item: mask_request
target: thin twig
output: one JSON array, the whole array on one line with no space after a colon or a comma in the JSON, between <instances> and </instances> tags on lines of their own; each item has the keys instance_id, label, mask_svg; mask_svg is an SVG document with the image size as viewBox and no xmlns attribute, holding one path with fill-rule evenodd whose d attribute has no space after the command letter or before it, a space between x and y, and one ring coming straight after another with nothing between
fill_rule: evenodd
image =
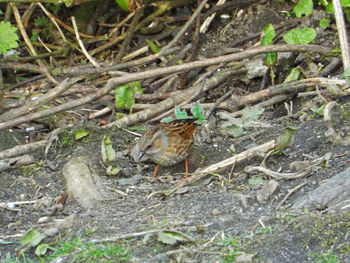
<instances>
[{"instance_id":1,"label":"thin twig","mask_svg":"<svg viewBox=\"0 0 350 263\"><path fill-rule=\"evenodd\" d=\"M165 47L164 46L160 52L160 54L164 54L165 51L173 46L180 38L188 28L193 22L200 13L204 6L207 2L209 0L203 0L192 15L181 29L177 34L172 40L173 41L169 42Z\"/></svg>"},{"instance_id":2,"label":"thin twig","mask_svg":"<svg viewBox=\"0 0 350 263\"><path fill-rule=\"evenodd\" d=\"M75 35L80 46L83 52L86 57L96 68L100 68L100 66L87 51L80 37L78 30L78 28L75 21L75 17L73 16L72 15L71 19L75 33Z\"/></svg>"},{"instance_id":3,"label":"thin twig","mask_svg":"<svg viewBox=\"0 0 350 263\"><path fill-rule=\"evenodd\" d=\"M299 185L292 189L288 191L288 194L282 199L278 205L277 204L276 210L279 210L280 208L291 195L302 187L306 185L307 184L309 183L307 182L306 182L299 184Z\"/></svg>"}]
</instances>

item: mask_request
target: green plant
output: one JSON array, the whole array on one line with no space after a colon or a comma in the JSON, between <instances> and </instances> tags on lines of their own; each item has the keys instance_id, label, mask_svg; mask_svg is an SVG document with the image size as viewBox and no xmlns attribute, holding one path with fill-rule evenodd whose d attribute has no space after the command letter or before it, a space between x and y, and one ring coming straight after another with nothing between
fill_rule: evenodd
<instances>
[{"instance_id":1,"label":"green plant","mask_svg":"<svg viewBox=\"0 0 350 263\"><path fill-rule=\"evenodd\" d=\"M10 23L2 21L1 23L0 21L0 54L5 54L10 50L18 47L18 42L17 44L18 39L19 39L17 34L14 32L18 29L16 27L12 27Z\"/></svg>"},{"instance_id":2,"label":"green plant","mask_svg":"<svg viewBox=\"0 0 350 263\"><path fill-rule=\"evenodd\" d=\"M53 260L59 257L68 256L72 256L70 262L128 262L130 256L127 249L124 246L113 243L99 244L92 244L86 243L82 241L81 236L79 236L68 241L64 241L58 242L57 246L49 248L54 252L44 258L49 260Z\"/></svg>"},{"instance_id":3,"label":"green plant","mask_svg":"<svg viewBox=\"0 0 350 263\"><path fill-rule=\"evenodd\" d=\"M339 262L339 261L336 255L334 255L332 251L328 251L327 254L313 254L310 256L317 260L314 262L319 263L335 263Z\"/></svg>"},{"instance_id":4,"label":"green plant","mask_svg":"<svg viewBox=\"0 0 350 263\"><path fill-rule=\"evenodd\" d=\"M203 122L205 118L203 110L200 104L199 103L195 103L192 107L191 110L192 116L195 120L196 118L196 122L199 123ZM189 117L187 114L186 110L180 110L182 109L178 106L176 106L174 110L174 112L177 120L178 119L188 119ZM174 121L174 118L170 117L166 117L161 120L161 122L170 122Z\"/></svg>"},{"instance_id":5,"label":"green plant","mask_svg":"<svg viewBox=\"0 0 350 263\"><path fill-rule=\"evenodd\" d=\"M118 165L113 165L114 161L116 160L116 156L115 151L113 147L112 143L108 134L105 134L101 144L101 151L102 161L108 165L106 172L109 175L116 175L121 171L121 167Z\"/></svg>"},{"instance_id":6,"label":"green plant","mask_svg":"<svg viewBox=\"0 0 350 263\"><path fill-rule=\"evenodd\" d=\"M50 23L48 18L44 16L38 16L34 21L35 29L33 29L31 39L33 41L37 41L39 34L46 40L50 40L53 36L52 31L53 33L53 25Z\"/></svg>"},{"instance_id":7,"label":"green plant","mask_svg":"<svg viewBox=\"0 0 350 263\"><path fill-rule=\"evenodd\" d=\"M135 81L127 84L124 84L119 86L114 90L115 98L115 104L118 109L124 109L128 106L129 110L130 115L132 112L132 108L135 102L135 100L134 96L137 94L141 94L144 92L143 91L139 82Z\"/></svg>"},{"instance_id":8,"label":"green plant","mask_svg":"<svg viewBox=\"0 0 350 263\"><path fill-rule=\"evenodd\" d=\"M260 107L256 106L252 106L254 107L247 107L243 109L243 116L240 118L234 118L230 113L223 111L224 112L219 112L218 114L221 118L225 120L221 125L221 128L225 129L226 132L230 135L236 138L239 137L245 133L245 130L249 129L252 125L252 121L258 120L260 116L264 111L264 109Z\"/></svg>"}]
</instances>

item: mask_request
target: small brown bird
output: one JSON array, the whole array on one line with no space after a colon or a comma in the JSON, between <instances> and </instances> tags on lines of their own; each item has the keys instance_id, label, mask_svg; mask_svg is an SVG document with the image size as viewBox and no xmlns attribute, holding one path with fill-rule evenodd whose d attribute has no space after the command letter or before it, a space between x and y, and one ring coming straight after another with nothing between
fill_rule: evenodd
<instances>
[{"instance_id":1,"label":"small brown bird","mask_svg":"<svg viewBox=\"0 0 350 263\"><path fill-rule=\"evenodd\" d=\"M153 162L157 164L153 177L157 177L159 166L171 166L185 159L186 175L188 172L188 163L186 158L193 146L194 142L193 134L195 130L196 126L193 119L186 119L182 120L175 120L172 122L162 123L150 129L143 135L139 141L139 150L138 161L145 155Z\"/></svg>"}]
</instances>

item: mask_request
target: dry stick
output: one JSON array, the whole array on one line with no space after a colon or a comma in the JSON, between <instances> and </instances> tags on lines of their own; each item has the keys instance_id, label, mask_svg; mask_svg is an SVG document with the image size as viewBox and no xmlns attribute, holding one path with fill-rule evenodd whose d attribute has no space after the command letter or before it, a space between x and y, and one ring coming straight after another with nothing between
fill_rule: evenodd
<instances>
[{"instance_id":1,"label":"dry stick","mask_svg":"<svg viewBox=\"0 0 350 263\"><path fill-rule=\"evenodd\" d=\"M10 3L12 9L15 16L16 21L19 28L22 36L31 54L32 55L36 56L37 54L26 32L23 26L20 15L17 8L13 2ZM44 66L44 64L40 59L37 61L40 66Z\"/></svg>"},{"instance_id":2,"label":"dry stick","mask_svg":"<svg viewBox=\"0 0 350 263\"><path fill-rule=\"evenodd\" d=\"M63 40L66 42L68 42L68 41L65 37L65 36L62 31L58 24L57 23L54 16L43 6L44 5L40 3L36 4L40 7L49 18L51 21L56 27Z\"/></svg>"},{"instance_id":3,"label":"dry stick","mask_svg":"<svg viewBox=\"0 0 350 263\"><path fill-rule=\"evenodd\" d=\"M166 12L170 4L171 5L173 4L170 2L166 3L168 4L163 4L159 6L159 8L145 19L138 24L136 28L136 31L140 29L148 23L150 22L156 17L161 15L165 12ZM96 48L90 52L93 55L97 54L115 45L124 39L126 35L126 33L124 33L122 34L109 42ZM175 6L173 7L176 7L176 4L174 0Z\"/></svg>"},{"instance_id":4,"label":"dry stick","mask_svg":"<svg viewBox=\"0 0 350 263\"><path fill-rule=\"evenodd\" d=\"M305 182L300 184L294 188L290 190L289 191L287 195L282 199L278 205L277 204L276 210L279 210L280 208L283 204L291 195L302 187L306 185L307 184L309 183L307 182Z\"/></svg>"},{"instance_id":5,"label":"dry stick","mask_svg":"<svg viewBox=\"0 0 350 263\"><path fill-rule=\"evenodd\" d=\"M197 8L190 18L181 29L177 34L172 40L172 41L167 44L166 46L161 49L160 54L164 54L164 52L175 44L180 38L188 28L193 22L195 18L199 15L204 6L207 2L209 0L203 0L199 6Z\"/></svg>"},{"instance_id":6,"label":"dry stick","mask_svg":"<svg viewBox=\"0 0 350 263\"><path fill-rule=\"evenodd\" d=\"M47 140L42 140L40 141L26 144L22 145L18 145L4 151L0 152L0 159L9 158L25 154L26 153L32 153L37 150L45 146L47 142Z\"/></svg>"},{"instance_id":7,"label":"dry stick","mask_svg":"<svg viewBox=\"0 0 350 263\"><path fill-rule=\"evenodd\" d=\"M245 167L244 171L248 173L262 172L264 174L276 180L282 180L280 179L288 180L292 180L302 178L307 176L311 173L311 169L307 169L306 171L299 173L280 173L273 171L261 166L248 166L246 167Z\"/></svg>"},{"instance_id":8,"label":"dry stick","mask_svg":"<svg viewBox=\"0 0 350 263\"><path fill-rule=\"evenodd\" d=\"M79 34L77 25L76 24L75 17L73 16L72 15L71 19L75 33L76 38L83 52L86 57L96 68L100 68L100 66L87 51L81 39Z\"/></svg>"},{"instance_id":9,"label":"dry stick","mask_svg":"<svg viewBox=\"0 0 350 263\"><path fill-rule=\"evenodd\" d=\"M90 67L86 65L82 66L78 66L67 68L56 68L51 70L52 74L61 76L68 75L70 76L85 75L103 73L110 71L123 69L146 64L156 60L161 56L157 53L137 60L100 68L100 69ZM37 65L25 63L7 62L0 61L0 68L5 68L9 69L10 68L16 70L21 70L36 73L40 73L42 68L51 69L48 67L38 67ZM175 52L181 49L181 47L175 47L168 50L165 55Z\"/></svg>"},{"instance_id":10,"label":"dry stick","mask_svg":"<svg viewBox=\"0 0 350 263\"><path fill-rule=\"evenodd\" d=\"M206 176L207 174L214 173L233 164L256 157L260 157L262 153L266 153L275 148L275 139L270 141L263 144L249 149L234 156L212 165L205 167L207 168L198 169L194 174L178 183L174 187L169 190L168 195L174 192L178 189L182 187L197 181Z\"/></svg>"},{"instance_id":11,"label":"dry stick","mask_svg":"<svg viewBox=\"0 0 350 263\"><path fill-rule=\"evenodd\" d=\"M207 111L205 115L205 119L207 120L213 112L219 105L221 103L224 101L233 93L234 89L232 88L227 92L215 102L213 106Z\"/></svg>"},{"instance_id":12,"label":"dry stick","mask_svg":"<svg viewBox=\"0 0 350 263\"><path fill-rule=\"evenodd\" d=\"M241 71L235 71L230 68L221 71L216 73L216 74L206 81L202 83L199 83L191 88L183 91L183 92L176 96L177 100L177 104L173 104L172 102L166 103L161 102L155 105L157 111L162 112L166 109L167 111L159 115L150 121L151 122L158 120L168 115L173 111L173 107L177 105L182 106L187 104L195 98L200 94L205 92L212 88L216 87L225 81L229 77L233 75L240 74L243 72ZM168 99L164 101L167 101L170 99ZM164 106L159 106L162 104Z\"/></svg>"},{"instance_id":13,"label":"dry stick","mask_svg":"<svg viewBox=\"0 0 350 263\"><path fill-rule=\"evenodd\" d=\"M345 23L342 9L341 5L340 0L333 0L333 4L335 17L336 21L340 43L341 48L342 52L343 66L345 71L350 65L350 58L348 41Z\"/></svg>"},{"instance_id":14,"label":"dry stick","mask_svg":"<svg viewBox=\"0 0 350 263\"><path fill-rule=\"evenodd\" d=\"M129 47L130 43L135 31L136 26L140 19L143 14L144 8L138 8L135 12L135 14L131 23L125 36L125 38L123 42L115 59L116 63L120 63L125 53L127 47Z\"/></svg>"},{"instance_id":15,"label":"dry stick","mask_svg":"<svg viewBox=\"0 0 350 263\"><path fill-rule=\"evenodd\" d=\"M33 100L27 103L23 106L19 108L10 110L6 112L0 116L0 121L9 121L19 116L22 116L36 109L52 100L56 98L66 91L68 89L76 82L79 80L77 79L70 79L72 80L64 79L58 86L53 89L52 89L44 95L39 97L35 100Z\"/></svg>"},{"instance_id":16,"label":"dry stick","mask_svg":"<svg viewBox=\"0 0 350 263\"><path fill-rule=\"evenodd\" d=\"M23 26L20 15L16 6L11 2L10 4L13 10L17 24L20 29L22 36L26 43L28 47L31 54L31 55L36 56L37 54ZM48 70L43 69L43 70L39 71L44 74L52 83L57 84L58 82L50 75ZM39 59L38 58L37 62L40 66L44 68L44 63Z\"/></svg>"},{"instance_id":17,"label":"dry stick","mask_svg":"<svg viewBox=\"0 0 350 263\"><path fill-rule=\"evenodd\" d=\"M261 102L257 104L254 104L254 106L257 106L263 108L279 103L286 100L291 97L290 93L289 95L282 94L284 95L281 95L275 96L267 100ZM243 110L232 112L231 115L236 118L242 116L243 114ZM230 108L229 105L229 103L224 102L220 104L217 106L220 108Z\"/></svg>"},{"instance_id":18,"label":"dry stick","mask_svg":"<svg viewBox=\"0 0 350 263\"><path fill-rule=\"evenodd\" d=\"M37 118L41 118L59 112L79 106L98 99L105 95L117 86L121 84L133 81L140 80L162 75L169 74L176 72L184 71L196 68L204 67L224 62L228 62L240 60L254 56L262 53L273 52L291 52L289 51L309 52L314 51L322 53L328 53L330 49L326 47L311 45L276 45L272 46L266 46L254 48L238 53L207 59L200 61L196 61L179 65L156 69L143 72L139 72L109 79L104 87L97 92L95 94L62 104L54 108L26 115L26 116L6 122L0 123L0 130L6 129L27 121L33 120ZM136 113L132 114L127 117L117 121L115 125L122 127L142 121L159 113L158 109L153 107L152 108ZM174 98L170 98L160 103L166 104L169 103L175 106L180 100L176 95ZM187 92L192 92L196 91L192 88L185 91ZM270 93L274 95L278 93L277 91ZM250 103L248 99L246 103Z\"/></svg>"},{"instance_id":19,"label":"dry stick","mask_svg":"<svg viewBox=\"0 0 350 263\"><path fill-rule=\"evenodd\" d=\"M109 238L91 240L89 243L97 244L102 243L109 242L113 242L117 241L121 239L132 238L148 235L163 232L173 232L179 234L192 242L193 242L197 241L190 236L182 232L176 230L168 229L154 229L156 230L151 230L140 232L133 233L121 235Z\"/></svg>"}]
</instances>

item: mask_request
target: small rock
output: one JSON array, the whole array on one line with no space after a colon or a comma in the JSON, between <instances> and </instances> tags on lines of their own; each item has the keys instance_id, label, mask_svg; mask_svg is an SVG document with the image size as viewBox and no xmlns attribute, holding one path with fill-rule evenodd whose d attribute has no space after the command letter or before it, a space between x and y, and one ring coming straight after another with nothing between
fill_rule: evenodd
<instances>
[{"instance_id":1,"label":"small rock","mask_svg":"<svg viewBox=\"0 0 350 263\"><path fill-rule=\"evenodd\" d=\"M310 161L295 161L293 162L289 165L290 169L294 170L295 171L304 171L308 168L310 167L311 163Z\"/></svg>"},{"instance_id":2,"label":"small rock","mask_svg":"<svg viewBox=\"0 0 350 263\"><path fill-rule=\"evenodd\" d=\"M221 214L219 210L219 209L216 208L212 210L212 214L213 216L217 216Z\"/></svg>"},{"instance_id":3,"label":"small rock","mask_svg":"<svg viewBox=\"0 0 350 263\"><path fill-rule=\"evenodd\" d=\"M271 195L275 193L279 186L279 184L277 181L273 180L271 180L271 181L258 190L256 196L260 204L265 204L270 197Z\"/></svg>"},{"instance_id":4,"label":"small rock","mask_svg":"<svg viewBox=\"0 0 350 263\"><path fill-rule=\"evenodd\" d=\"M189 191L189 187L187 186L183 187L181 187L176 190L175 193L176 194L183 194L188 192Z\"/></svg>"},{"instance_id":5,"label":"small rock","mask_svg":"<svg viewBox=\"0 0 350 263\"><path fill-rule=\"evenodd\" d=\"M43 232L46 236L51 237L56 236L58 234L59 230L57 227L50 227L52 228L44 229Z\"/></svg>"},{"instance_id":6,"label":"small rock","mask_svg":"<svg viewBox=\"0 0 350 263\"><path fill-rule=\"evenodd\" d=\"M235 262L240 263L249 263L253 262L252 257L252 255L244 254L242 254L237 257Z\"/></svg>"},{"instance_id":7,"label":"small rock","mask_svg":"<svg viewBox=\"0 0 350 263\"><path fill-rule=\"evenodd\" d=\"M248 195L239 194L237 197L238 197L243 207L246 209L248 208L248 202L250 198L250 196Z\"/></svg>"},{"instance_id":8,"label":"small rock","mask_svg":"<svg viewBox=\"0 0 350 263\"><path fill-rule=\"evenodd\" d=\"M122 186L135 185L139 184L142 178L142 176L140 175L137 175L133 176L129 178L123 178L118 180L118 185Z\"/></svg>"},{"instance_id":9,"label":"small rock","mask_svg":"<svg viewBox=\"0 0 350 263\"><path fill-rule=\"evenodd\" d=\"M37 223L39 224L46 223L50 220L50 217L46 216L39 218Z\"/></svg>"}]
</instances>

